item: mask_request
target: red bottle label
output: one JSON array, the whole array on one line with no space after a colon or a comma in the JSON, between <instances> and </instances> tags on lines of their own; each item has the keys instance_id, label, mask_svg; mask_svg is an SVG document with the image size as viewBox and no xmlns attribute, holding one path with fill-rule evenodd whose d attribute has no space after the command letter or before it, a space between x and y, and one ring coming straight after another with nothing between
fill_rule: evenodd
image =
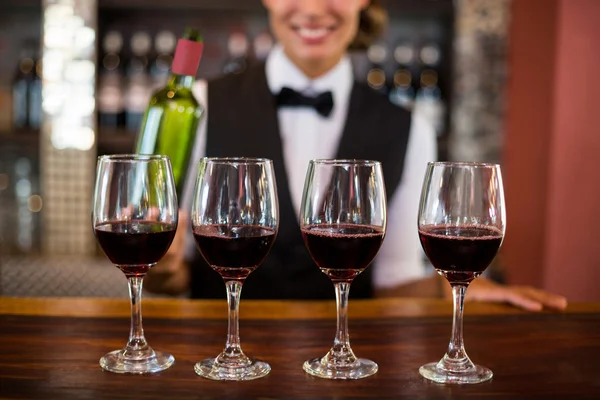
<instances>
[{"instance_id":1,"label":"red bottle label","mask_svg":"<svg viewBox=\"0 0 600 400\"><path fill-rule=\"evenodd\" d=\"M179 39L177 45L172 65L172 72L175 74L189 76L195 76L197 72L203 49L203 43L192 41L185 39Z\"/></svg>"}]
</instances>

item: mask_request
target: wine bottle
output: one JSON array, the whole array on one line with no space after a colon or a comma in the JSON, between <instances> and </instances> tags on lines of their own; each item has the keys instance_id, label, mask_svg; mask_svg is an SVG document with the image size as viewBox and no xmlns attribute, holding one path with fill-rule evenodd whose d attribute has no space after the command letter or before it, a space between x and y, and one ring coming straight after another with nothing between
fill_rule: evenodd
<instances>
[{"instance_id":1,"label":"wine bottle","mask_svg":"<svg viewBox=\"0 0 600 400\"><path fill-rule=\"evenodd\" d=\"M387 95L388 89L386 85L387 78L384 66L387 59L387 47L382 43L375 43L368 48L367 57L371 64L370 68L367 74L367 82L370 87L379 92Z\"/></svg>"},{"instance_id":2,"label":"wine bottle","mask_svg":"<svg viewBox=\"0 0 600 400\"><path fill-rule=\"evenodd\" d=\"M115 128L124 126L125 116L124 110L123 75L123 65L121 52L123 45L123 39L121 34L116 31L110 31L103 38L103 55L101 64L99 67L99 77L97 103L98 105L98 123L101 128Z\"/></svg>"},{"instance_id":3,"label":"wine bottle","mask_svg":"<svg viewBox=\"0 0 600 400\"><path fill-rule=\"evenodd\" d=\"M171 69L172 75L164 88L160 89L153 94L143 119L142 126L137 139L136 152L140 154L161 154L170 156L177 192L180 198L185 181L185 177L199 122L205 111L192 93L192 89L202 53L203 43L199 32L189 28L178 41Z\"/></svg>"},{"instance_id":4,"label":"wine bottle","mask_svg":"<svg viewBox=\"0 0 600 400\"><path fill-rule=\"evenodd\" d=\"M35 59L35 72L29 86L28 95L29 93L28 102L28 120L29 128L35 131L39 130L41 128L42 120L42 73L43 69L42 60L37 53Z\"/></svg>"},{"instance_id":5,"label":"wine bottle","mask_svg":"<svg viewBox=\"0 0 600 400\"><path fill-rule=\"evenodd\" d=\"M13 116L12 121L13 129L17 131L25 130L29 128L29 90L31 82L34 80L35 72L35 63L32 46L26 43L22 48L18 68L12 83L12 88L13 108L12 106Z\"/></svg>"},{"instance_id":6,"label":"wine bottle","mask_svg":"<svg viewBox=\"0 0 600 400\"><path fill-rule=\"evenodd\" d=\"M147 32L141 31L132 35L131 40L131 50L133 54L129 61L126 69L126 73L128 82L125 94L125 122L127 130L131 132L137 132L141 125L144 111L151 93L149 84L148 57L151 48L152 40L150 35Z\"/></svg>"},{"instance_id":7,"label":"wine bottle","mask_svg":"<svg viewBox=\"0 0 600 400\"><path fill-rule=\"evenodd\" d=\"M229 36L228 43L228 50L229 54L228 59L225 63L223 69L223 74L238 74L243 72L247 67L248 40L245 34L241 32L234 32Z\"/></svg>"},{"instance_id":8,"label":"wine bottle","mask_svg":"<svg viewBox=\"0 0 600 400\"><path fill-rule=\"evenodd\" d=\"M393 79L394 87L391 91L389 97L391 102L397 105L402 106L408 109L412 109L415 98L415 91L412 82L412 77L411 66L414 61L414 52L412 47L408 42L397 46L394 52L394 58L397 64Z\"/></svg>"},{"instance_id":9,"label":"wine bottle","mask_svg":"<svg viewBox=\"0 0 600 400\"><path fill-rule=\"evenodd\" d=\"M444 124L445 120L445 106L439 84L439 74L438 72L441 55L439 47L435 44L430 44L423 46L420 52L421 65L423 66L420 75L420 84L417 92L414 112L422 115L430 121L439 136L443 136L445 128Z\"/></svg>"},{"instance_id":10,"label":"wine bottle","mask_svg":"<svg viewBox=\"0 0 600 400\"><path fill-rule=\"evenodd\" d=\"M254 59L261 62L266 59L273 46L273 39L271 35L267 32L261 32L254 38L253 45Z\"/></svg>"}]
</instances>

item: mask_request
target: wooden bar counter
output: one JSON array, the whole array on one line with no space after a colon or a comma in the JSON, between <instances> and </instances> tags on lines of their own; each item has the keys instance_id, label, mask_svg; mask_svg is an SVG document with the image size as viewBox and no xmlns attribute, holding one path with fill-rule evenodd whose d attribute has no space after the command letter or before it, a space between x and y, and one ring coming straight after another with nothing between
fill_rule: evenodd
<instances>
[{"instance_id":1,"label":"wooden bar counter","mask_svg":"<svg viewBox=\"0 0 600 400\"><path fill-rule=\"evenodd\" d=\"M174 299L145 299L143 309L146 337L153 348L170 352L177 358L175 365L160 374L148 376L120 375L102 371L98 363L100 356L125 344L129 328L129 308L127 300L68 298L0 298L0 398L65 399L129 398L134 399L256 399L369 398L444 399L451 398L600 399L600 304L573 304L563 313L528 313L507 306L481 303L467 303L465 314L465 338L467 351L473 360L492 369L495 377L490 382L467 386L440 385L426 381L418 373L419 365L439 359L444 353L450 336L452 305L447 301L406 299L354 300L350 301L350 333L355 354L378 362L380 371L374 376L356 381L332 381L311 377L302 371L303 360L325 354L332 343L335 330L335 306L334 302L266 301L241 300L241 345L246 353L268 361L272 367L271 374L262 379L244 382L216 382L197 377L192 368L196 361L219 354L224 344L226 332L226 303L220 300L198 301Z\"/></svg>"}]
</instances>

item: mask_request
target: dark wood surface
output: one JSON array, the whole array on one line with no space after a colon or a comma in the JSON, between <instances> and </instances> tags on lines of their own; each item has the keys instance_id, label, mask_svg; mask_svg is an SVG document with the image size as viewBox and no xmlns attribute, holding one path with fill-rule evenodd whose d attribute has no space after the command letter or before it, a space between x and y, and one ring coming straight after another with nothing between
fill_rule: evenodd
<instances>
[{"instance_id":1,"label":"dark wood surface","mask_svg":"<svg viewBox=\"0 0 600 400\"><path fill-rule=\"evenodd\" d=\"M306 375L301 368L304 359L325 354L333 339L335 322L333 304L329 302L242 302L241 336L243 348L249 355L258 356L272 364L272 373L265 378L248 382L214 382L195 376L192 365L200 359L217 355L224 343L226 330L224 301L148 300L144 310L146 335L153 348L171 352L176 358L175 365L162 373L150 376L120 375L102 372L97 361L105 352L124 346L128 332L127 304L125 300L49 300L0 298L0 398L74 399L128 398L135 399L185 399L250 398L265 399L314 398L405 398L410 399L451 398L600 399L600 305L572 305L566 313L529 314L500 305L468 304L466 309L465 334L467 350L474 361L487 366L495 372L492 382L468 386L449 386L430 383L419 376L419 365L441 358L444 352L450 335L450 303L436 300L376 300L351 302L350 327L353 347L357 355L375 360L381 368L375 376L357 381L328 381Z\"/></svg>"}]
</instances>

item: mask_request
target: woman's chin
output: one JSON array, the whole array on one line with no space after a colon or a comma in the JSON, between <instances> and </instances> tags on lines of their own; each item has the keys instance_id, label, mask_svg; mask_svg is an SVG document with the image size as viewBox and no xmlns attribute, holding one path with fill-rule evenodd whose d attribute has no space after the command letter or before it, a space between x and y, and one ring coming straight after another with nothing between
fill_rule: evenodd
<instances>
[{"instance_id":1,"label":"woman's chin","mask_svg":"<svg viewBox=\"0 0 600 400\"><path fill-rule=\"evenodd\" d=\"M308 64L313 64L317 65L324 64L330 64L334 59L336 63L337 61L341 57L341 53L336 55L339 51L327 48L327 46L313 46L315 47L305 48L297 53L297 59L302 62Z\"/></svg>"}]
</instances>

